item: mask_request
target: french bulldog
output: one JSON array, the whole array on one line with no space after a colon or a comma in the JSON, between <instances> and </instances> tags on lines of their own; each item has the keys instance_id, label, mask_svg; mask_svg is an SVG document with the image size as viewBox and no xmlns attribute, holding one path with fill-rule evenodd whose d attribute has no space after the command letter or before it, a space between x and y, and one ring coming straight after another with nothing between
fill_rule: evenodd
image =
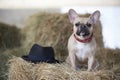
<instances>
[{"instance_id":1,"label":"french bulldog","mask_svg":"<svg viewBox=\"0 0 120 80\"><path fill-rule=\"evenodd\" d=\"M88 67L87 71L96 70L97 70L97 69L99 65L99 64L95 56L96 54L96 48L97 46L96 41L93 35L93 29L95 26L95 25L99 19L100 17L100 11L98 11L98 10L91 14L90 17L86 18L80 17L79 16L76 12L75 10L71 9L70 9L68 13L69 19L72 24L73 24L73 32L68 41L68 53L69 53L67 58L66 61L69 64L75 69L80 69L80 66L82 66L82 63L86 62Z\"/></svg>"}]
</instances>

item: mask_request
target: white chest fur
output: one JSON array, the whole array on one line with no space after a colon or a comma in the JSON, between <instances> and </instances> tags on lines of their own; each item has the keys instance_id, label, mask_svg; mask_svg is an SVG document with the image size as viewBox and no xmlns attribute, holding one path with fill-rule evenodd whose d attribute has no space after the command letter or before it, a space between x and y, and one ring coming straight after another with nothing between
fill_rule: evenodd
<instances>
[{"instance_id":1,"label":"white chest fur","mask_svg":"<svg viewBox=\"0 0 120 80\"><path fill-rule=\"evenodd\" d=\"M81 43L77 41L75 46L76 52L75 54L78 59L83 61L84 60L90 57L90 56L94 56L95 54L96 47L96 43L94 39L90 42L88 43Z\"/></svg>"}]
</instances>

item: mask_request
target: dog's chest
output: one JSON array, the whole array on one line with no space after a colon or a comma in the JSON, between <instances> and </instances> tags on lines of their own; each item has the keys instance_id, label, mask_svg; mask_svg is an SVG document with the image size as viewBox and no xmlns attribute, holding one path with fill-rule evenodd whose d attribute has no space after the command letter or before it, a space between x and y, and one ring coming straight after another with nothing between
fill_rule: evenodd
<instances>
[{"instance_id":1,"label":"dog's chest","mask_svg":"<svg viewBox=\"0 0 120 80\"><path fill-rule=\"evenodd\" d=\"M80 43L76 44L76 50L77 48L76 53L76 55L79 60L84 60L88 58L90 56L95 54L93 53L95 48L94 44L93 43L85 44L78 44Z\"/></svg>"}]
</instances>

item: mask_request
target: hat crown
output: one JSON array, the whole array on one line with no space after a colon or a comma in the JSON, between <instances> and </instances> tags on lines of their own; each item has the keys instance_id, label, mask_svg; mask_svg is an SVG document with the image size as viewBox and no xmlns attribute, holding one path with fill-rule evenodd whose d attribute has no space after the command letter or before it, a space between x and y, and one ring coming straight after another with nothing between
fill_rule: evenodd
<instances>
[{"instance_id":1,"label":"hat crown","mask_svg":"<svg viewBox=\"0 0 120 80\"><path fill-rule=\"evenodd\" d=\"M33 59L34 60L38 60L36 59L41 60L39 59L43 60L47 59L48 60L54 60L54 52L52 47L43 47L36 44L34 44L29 53L29 56L28 57Z\"/></svg>"}]
</instances>

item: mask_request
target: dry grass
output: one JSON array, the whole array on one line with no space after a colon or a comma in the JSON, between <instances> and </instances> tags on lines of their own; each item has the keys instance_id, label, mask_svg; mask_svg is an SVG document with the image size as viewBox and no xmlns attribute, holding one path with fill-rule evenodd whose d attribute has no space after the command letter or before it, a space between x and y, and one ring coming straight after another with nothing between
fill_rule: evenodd
<instances>
[{"instance_id":1,"label":"dry grass","mask_svg":"<svg viewBox=\"0 0 120 80\"><path fill-rule=\"evenodd\" d=\"M1 51L0 49L0 80L7 80L8 72L8 60L12 58L12 56L19 56L17 57L24 55L22 54L27 54L27 50L26 52L23 48L19 47L18 47L11 49L7 49L3 51L4 50Z\"/></svg>"},{"instance_id":2,"label":"dry grass","mask_svg":"<svg viewBox=\"0 0 120 80\"><path fill-rule=\"evenodd\" d=\"M11 57L13 54L18 55L23 54L20 52L22 52L20 48L17 48L21 46L21 42L22 36L20 32L20 29L13 25L9 25L4 23L0 23L0 80L7 80L7 71L8 67L7 62ZM16 49L13 49L14 48ZM20 54L17 54L18 53Z\"/></svg>"},{"instance_id":3,"label":"dry grass","mask_svg":"<svg viewBox=\"0 0 120 80\"><path fill-rule=\"evenodd\" d=\"M3 49L9 49L17 47L21 45L21 37L22 37L20 33L20 28L19 30L16 26L4 24L5 23L0 23L0 50Z\"/></svg>"},{"instance_id":4,"label":"dry grass","mask_svg":"<svg viewBox=\"0 0 120 80\"><path fill-rule=\"evenodd\" d=\"M25 61L20 58L16 59L10 60L11 63L9 73L9 80L28 80L32 80L31 73L30 70L31 72L30 68L31 68L29 63ZM31 78L31 79L30 79L30 78Z\"/></svg>"},{"instance_id":5,"label":"dry grass","mask_svg":"<svg viewBox=\"0 0 120 80\"><path fill-rule=\"evenodd\" d=\"M67 64L65 63L57 64L53 64L41 63L35 64L28 62L24 61L24 60L18 57L15 57L10 60L10 65L9 72L10 70L9 75L9 79L12 80L24 80L22 79L27 80L119 80L120 78L120 62L119 64L120 58L120 50L116 50L116 51L108 49L101 49L100 51L101 55L99 61L100 59L101 63L100 70L91 72L86 71L86 69L82 69L77 71L72 68ZM111 62L112 60L112 64ZM102 55L103 54L105 55Z\"/></svg>"}]
</instances>

